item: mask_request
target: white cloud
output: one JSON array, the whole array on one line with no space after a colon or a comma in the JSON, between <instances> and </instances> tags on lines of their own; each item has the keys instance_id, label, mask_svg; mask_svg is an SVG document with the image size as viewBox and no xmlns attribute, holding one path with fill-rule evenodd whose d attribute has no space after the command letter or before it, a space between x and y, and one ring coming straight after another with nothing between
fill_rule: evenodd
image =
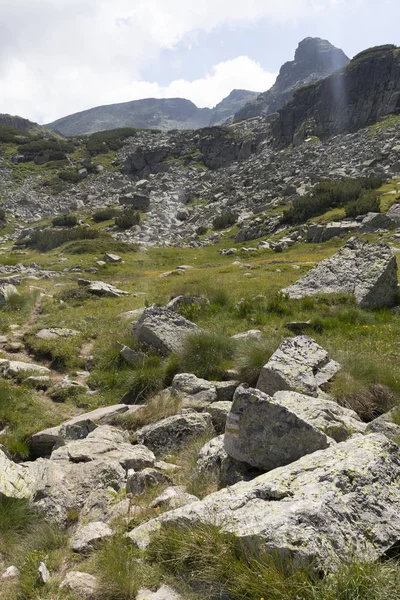
<instances>
[{"instance_id":1,"label":"white cloud","mask_svg":"<svg viewBox=\"0 0 400 600\"><path fill-rule=\"evenodd\" d=\"M234 59L222 62L212 67L212 72L205 77L192 81L188 81L181 79L172 81L168 86L161 86L154 82L137 81L117 90L110 90L107 96L107 103L121 102L148 97L181 97L190 99L200 107L213 107L223 98L227 96L233 89L246 89L254 91L263 91L269 89L275 81L277 74L265 72L259 64L246 56L241 56Z\"/></svg>"},{"instance_id":2,"label":"white cloud","mask_svg":"<svg viewBox=\"0 0 400 600\"><path fill-rule=\"evenodd\" d=\"M267 16L272 22L300 19L338 0L287 0L280 2L272 0L203 0L197 3L186 0L74 0L1 0L0 45L0 112L8 112L44 122L96 105L150 96L177 95L187 97L204 106L218 103L233 87L260 90L267 89L273 81L273 75L263 72L260 66L247 57L239 57L215 66L207 77L194 81L173 81L166 87L142 81L142 73L164 48L173 48L188 35L199 30L208 31L229 22L247 23ZM345 0L349 4L357 0Z\"/></svg>"}]
</instances>

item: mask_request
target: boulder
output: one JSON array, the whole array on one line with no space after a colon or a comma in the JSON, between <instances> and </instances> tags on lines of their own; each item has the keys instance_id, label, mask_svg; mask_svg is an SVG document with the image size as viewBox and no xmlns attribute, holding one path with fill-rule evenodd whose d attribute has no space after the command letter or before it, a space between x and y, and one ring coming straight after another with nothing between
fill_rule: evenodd
<instances>
[{"instance_id":1,"label":"boulder","mask_svg":"<svg viewBox=\"0 0 400 600\"><path fill-rule=\"evenodd\" d=\"M113 533L110 527L106 524L102 522L92 522L85 526L80 525L72 537L70 544L70 548L75 552L82 554L89 554L95 550L104 539L111 537Z\"/></svg>"},{"instance_id":2,"label":"boulder","mask_svg":"<svg viewBox=\"0 0 400 600\"><path fill-rule=\"evenodd\" d=\"M231 401L220 401L211 404L207 409L207 411L211 416L212 422L215 430L218 434L224 433L227 417L231 411L232 403Z\"/></svg>"},{"instance_id":3,"label":"boulder","mask_svg":"<svg viewBox=\"0 0 400 600\"><path fill-rule=\"evenodd\" d=\"M6 569L1 576L1 580L2 579L12 580L19 579L20 575L20 571L19 570L16 566L12 565Z\"/></svg>"},{"instance_id":4,"label":"boulder","mask_svg":"<svg viewBox=\"0 0 400 600\"><path fill-rule=\"evenodd\" d=\"M174 391L184 394L190 395L194 395L200 392L207 391L211 390L212 392L216 393L214 382L203 379L197 377L193 374L185 373L180 373L174 376L171 386Z\"/></svg>"},{"instance_id":5,"label":"boulder","mask_svg":"<svg viewBox=\"0 0 400 600\"><path fill-rule=\"evenodd\" d=\"M358 415L352 410L339 406L336 402L321 398L315 398L294 392L286 391L282 391L274 394L273 399L286 408L318 429L337 442L341 442L347 439L352 435L356 433L364 433L368 430L366 424L362 422Z\"/></svg>"},{"instance_id":6,"label":"boulder","mask_svg":"<svg viewBox=\"0 0 400 600\"><path fill-rule=\"evenodd\" d=\"M91 432L87 430L85 423L92 422L101 424L106 422L116 416L129 410L129 406L125 404L111 405L113 406L99 408L71 419L59 426L40 431L32 436L30 442L30 448L32 453L35 458L40 457L49 457L53 449L56 444L61 445L64 443L64 438L65 434L73 430L77 426L81 433L79 439L84 439L84 431Z\"/></svg>"},{"instance_id":7,"label":"boulder","mask_svg":"<svg viewBox=\"0 0 400 600\"><path fill-rule=\"evenodd\" d=\"M395 227L396 223L387 215L380 213L368 213L362 221L359 231L362 233L371 233L381 229L391 229Z\"/></svg>"},{"instance_id":8,"label":"boulder","mask_svg":"<svg viewBox=\"0 0 400 600\"><path fill-rule=\"evenodd\" d=\"M164 473L153 468L146 468L139 472L137 472L132 470L128 471L127 483L126 487L127 493L137 496L145 494L148 488L154 488L161 485L172 485L172 479Z\"/></svg>"},{"instance_id":9,"label":"boulder","mask_svg":"<svg viewBox=\"0 0 400 600\"><path fill-rule=\"evenodd\" d=\"M82 287L86 287L88 292L94 295L102 297L113 297L117 298L128 295L130 293L119 289L112 285L101 281L91 281L83 279L78 279L78 285Z\"/></svg>"},{"instance_id":10,"label":"boulder","mask_svg":"<svg viewBox=\"0 0 400 600\"><path fill-rule=\"evenodd\" d=\"M373 434L366 436L354 436L345 442L303 457L294 463L262 475L249 482L237 484L208 496L203 500L167 513L131 531L128 537L138 546L147 547L152 533L166 524L180 525L201 522L221 525L223 531L231 532L254 552L258 550L275 552L284 559L291 557L295 566L312 564L315 568L334 569L339 560L348 560L350 548L353 556L362 561L374 561L398 545L400 538L400 487L395 483L400 476L400 448L381 435Z\"/></svg>"},{"instance_id":11,"label":"boulder","mask_svg":"<svg viewBox=\"0 0 400 600\"><path fill-rule=\"evenodd\" d=\"M166 307L170 310L179 312L179 310L185 307L190 306L196 306L200 308L209 304L209 300L205 297L187 296L181 295L174 298L168 303ZM188 269L188 266L177 267L177 270L184 271Z\"/></svg>"},{"instance_id":12,"label":"boulder","mask_svg":"<svg viewBox=\"0 0 400 600\"><path fill-rule=\"evenodd\" d=\"M122 205L128 206L134 209L139 211L146 212L150 209L150 198L147 196L133 192L129 192L119 197L119 203Z\"/></svg>"},{"instance_id":13,"label":"boulder","mask_svg":"<svg viewBox=\"0 0 400 600\"><path fill-rule=\"evenodd\" d=\"M328 447L334 442L307 417L306 411L297 413L293 407L289 409L278 401L259 391L251 388L239 387L235 394L230 414L227 418L224 441L224 446L227 454L236 460L241 461L264 471L268 471L295 461L303 456Z\"/></svg>"},{"instance_id":14,"label":"boulder","mask_svg":"<svg viewBox=\"0 0 400 600\"><path fill-rule=\"evenodd\" d=\"M60 586L60 589L65 589L81 597L85 600L95 600L97 596L98 585L98 581L96 577L88 573L76 571L71 571L67 573Z\"/></svg>"},{"instance_id":15,"label":"boulder","mask_svg":"<svg viewBox=\"0 0 400 600\"><path fill-rule=\"evenodd\" d=\"M162 585L156 592L154 592L146 588L141 588L136 596L136 600L184 600L182 596L173 590L170 586L166 585Z\"/></svg>"},{"instance_id":16,"label":"boulder","mask_svg":"<svg viewBox=\"0 0 400 600\"><path fill-rule=\"evenodd\" d=\"M43 329L38 332L35 337L39 339L46 340L55 340L60 339L77 336L81 333L75 330L64 328L58 328L54 327L56 328Z\"/></svg>"},{"instance_id":17,"label":"boulder","mask_svg":"<svg viewBox=\"0 0 400 600\"><path fill-rule=\"evenodd\" d=\"M397 225L395 226L400 226L400 203L396 203L391 207L387 213L387 216Z\"/></svg>"},{"instance_id":18,"label":"boulder","mask_svg":"<svg viewBox=\"0 0 400 600\"><path fill-rule=\"evenodd\" d=\"M372 309L391 306L395 304L397 293L397 262L392 250L386 244L372 244L352 237L334 256L323 261L310 270L307 274L295 283L281 291L291 298L297 299L318 294L354 294L358 305L362 308Z\"/></svg>"},{"instance_id":19,"label":"boulder","mask_svg":"<svg viewBox=\"0 0 400 600\"><path fill-rule=\"evenodd\" d=\"M94 460L88 463L77 464L39 459L33 462L16 464L0 448L0 495L13 498L27 499L31 501L51 519L55 520L64 525L67 523L69 511L81 509L87 499L94 489L98 490L111 488L117 492L125 486L125 472L116 461Z\"/></svg>"},{"instance_id":20,"label":"boulder","mask_svg":"<svg viewBox=\"0 0 400 600\"><path fill-rule=\"evenodd\" d=\"M232 485L240 481L248 481L260 475L261 471L244 462L238 461L229 456L224 447L224 435L222 434L206 443L201 449L198 454L196 464L196 469L200 474L205 473L209 475L214 475L218 480L220 487L224 487Z\"/></svg>"},{"instance_id":21,"label":"boulder","mask_svg":"<svg viewBox=\"0 0 400 600\"><path fill-rule=\"evenodd\" d=\"M151 502L149 506L154 509L159 508L165 508L168 510L172 510L199 500L196 496L193 495L186 492L184 486L175 486L166 488L160 495Z\"/></svg>"},{"instance_id":22,"label":"boulder","mask_svg":"<svg viewBox=\"0 0 400 600\"><path fill-rule=\"evenodd\" d=\"M189 334L202 331L199 327L176 313L166 308L154 306L146 309L143 314L133 326L133 335L142 343L158 351L165 356L172 353L179 353L182 349L185 339Z\"/></svg>"},{"instance_id":23,"label":"boulder","mask_svg":"<svg viewBox=\"0 0 400 600\"><path fill-rule=\"evenodd\" d=\"M111 253L106 253L104 256L104 261L110 263L120 263L122 262L122 258L118 255Z\"/></svg>"},{"instance_id":24,"label":"boulder","mask_svg":"<svg viewBox=\"0 0 400 600\"><path fill-rule=\"evenodd\" d=\"M257 384L257 388L271 396L281 390L295 391L313 396L318 396L326 383L330 381L340 369L340 365L329 357L329 354L310 337L302 335L294 338L286 338L262 369Z\"/></svg>"},{"instance_id":25,"label":"boulder","mask_svg":"<svg viewBox=\"0 0 400 600\"><path fill-rule=\"evenodd\" d=\"M50 457L52 461L68 461L74 463L84 463L99 459L118 462L125 470L131 469L140 470L154 465L156 459L153 453L147 447L140 445L132 445L127 440L127 436L117 429L109 426L100 426L90 433L85 439L67 442L65 445L55 449L52 453Z\"/></svg>"},{"instance_id":26,"label":"boulder","mask_svg":"<svg viewBox=\"0 0 400 600\"><path fill-rule=\"evenodd\" d=\"M207 413L201 413L189 412L187 413L168 417L154 424L147 425L136 432L136 436L139 443L143 444L157 455L175 451L187 442L194 438L201 436L212 429L212 425L211 416Z\"/></svg>"},{"instance_id":27,"label":"boulder","mask_svg":"<svg viewBox=\"0 0 400 600\"><path fill-rule=\"evenodd\" d=\"M239 333L232 336L233 339L240 340L259 340L262 338L262 334L261 330L257 330L255 329L253 330L249 330L245 332Z\"/></svg>"},{"instance_id":28,"label":"boulder","mask_svg":"<svg viewBox=\"0 0 400 600\"><path fill-rule=\"evenodd\" d=\"M7 359L0 359L0 373L6 376L11 377L15 377L24 376L33 373L41 375L47 375L51 373L50 369L46 367L32 363L27 363L19 361L11 361Z\"/></svg>"}]
</instances>

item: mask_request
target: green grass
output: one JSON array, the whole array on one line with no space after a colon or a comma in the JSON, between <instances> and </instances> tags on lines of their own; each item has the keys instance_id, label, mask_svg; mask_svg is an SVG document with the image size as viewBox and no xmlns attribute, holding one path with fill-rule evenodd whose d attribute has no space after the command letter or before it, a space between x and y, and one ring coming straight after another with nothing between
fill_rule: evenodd
<instances>
[{"instance_id":1,"label":"green grass","mask_svg":"<svg viewBox=\"0 0 400 600\"><path fill-rule=\"evenodd\" d=\"M356 560L341 564L337 571L321 579L312 568L295 567L286 556L284 560L277 554L253 552L231 534L224 534L217 525L183 524L179 527L164 526L159 534L154 537L148 551L148 560L161 568L164 576L174 578L175 587L184 592L195 592L197 599L224 598L232 600L395 600L398 596L400 588L400 568L395 562L363 564Z\"/></svg>"},{"instance_id":2,"label":"green grass","mask_svg":"<svg viewBox=\"0 0 400 600\"><path fill-rule=\"evenodd\" d=\"M56 425L72 413L71 407L58 408L56 413L53 406L41 395L22 385L15 385L10 382L0 380L0 430L7 429L0 437L0 441L15 458L27 458L29 454L29 437L34 433L44 428Z\"/></svg>"}]
</instances>

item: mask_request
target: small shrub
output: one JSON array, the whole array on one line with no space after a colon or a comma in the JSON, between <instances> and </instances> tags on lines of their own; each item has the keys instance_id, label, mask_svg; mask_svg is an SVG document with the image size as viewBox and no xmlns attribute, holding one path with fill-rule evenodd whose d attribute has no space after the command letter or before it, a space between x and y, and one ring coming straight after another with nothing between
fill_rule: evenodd
<instances>
[{"instance_id":1,"label":"small shrub","mask_svg":"<svg viewBox=\"0 0 400 600\"><path fill-rule=\"evenodd\" d=\"M235 350L235 341L228 337L216 333L200 332L188 336L185 341L183 350L181 354L181 365L183 370L194 374L199 377L207 379L220 379L230 360L233 358Z\"/></svg>"},{"instance_id":2,"label":"small shrub","mask_svg":"<svg viewBox=\"0 0 400 600\"><path fill-rule=\"evenodd\" d=\"M164 385L164 369L160 358L154 356L146 359L143 365L136 369L127 377L125 385L126 387L126 393L123 400L132 404L143 404L147 399L163 389Z\"/></svg>"},{"instance_id":3,"label":"small shrub","mask_svg":"<svg viewBox=\"0 0 400 600\"><path fill-rule=\"evenodd\" d=\"M92 217L94 222L98 223L110 220L114 218L118 213L119 212L117 208L113 207L106 207L106 208L99 210L94 213Z\"/></svg>"},{"instance_id":4,"label":"small shrub","mask_svg":"<svg viewBox=\"0 0 400 600\"><path fill-rule=\"evenodd\" d=\"M122 148L124 140L137 134L137 129L127 127L125 128L120 128L98 132L91 135L86 139L85 144L90 155L94 156L100 154L107 153L111 150L116 151Z\"/></svg>"},{"instance_id":5,"label":"small shrub","mask_svg":"<svg viewBox=\"0 0 400 600\"><path fill-rule=\"evenodd\" d=\"M82 179L82 177L76 169L69 168L61 171L58 174L58 178L62 180L63 181L70 183L75 184L79 183Z\"/></svg>"},{"instance_id":6,"label":"small shrub","mask_svg":"<svg viewBox=\"0 0 400 600\"><path fill-rule=\"evenodd\" d=\"M350 217L354 218L360 215L366 214L369 212L380 213L380 203L378 195L375 191L370 190L362 193L358 199L353 201L349 203L345 206L345 211L346 217Z\"/></svg>"},{"instance_id":7,"label":"small shrub","mask_svg":"<svg viewBox=\"0 0 400 600\"><path fill-rule=\"evenodd\" d=\"M213 228L216 230L222 230L227 228L235 224L236 222L236 216L231 212L226 212L216 217L213 222Z\"/></svg>"},{"instance_id":8,"label":"small shrub","mask_svg":"<svg viewBox=\"0 0 400 600\"><path fill-rule=\"evenodd\" d=\"M72 214L63 214L65 215L60 215L53 218L52 221L52 225L56 227L75 227L77 224L78 220L76 215Z\"/></svg>"},{"instance_id":9,"label":"small shrub","mask_svg":"<svg viewBox=\"0 0 400 600\"><path fill-rule=\"evenodd\" d=\"M119 229L125 230L130 228L136 225L139 225L141 220L140 213L132 208L127 208L117 217L115 219L115 224Z\"/></svg>"},{"instance_id":10,"label":"small shrub","mask_svg":"<svg viewBox=\"0 0 400 600\"><path fill-rule=\"evenodd\" d=\"M86 287L79 287L75 288L69 288L64 290L58 294L57 299L63 302L73 302L80 305L86 300L92 297L88 291Z\"/></svg>"},{"instance_id":11,"label":"small shrub","mask_svg":"<svg viewBox=\"0 0 400 600\"><path fill-rule=\"evenodd\" d=\"M302 197L295 199L288 208L285 209L283 213L282 222L294 224L303 223L312 217L324 214L328 210L339 207L343 207L359 198L365 190L374 190L380 187L384 181L380 178L372 175L372 177L355 179L345 179L341 181L336 181L328 180L322 181L313 188L312 192Z\"/></svg>"},{"instance_id":12,"label":"small shrub","mask_svg":"<svg viewBox=\"0 0 400 600\"><path fill-rule=\"evenodd\" d=\"M199 226L196 230L197 235L201 236L206 234L208 230L209 229L205 226Z\"/></svg>"},{"instance_id":13,"label":"small shrub","mask_svg":"<svg viewBox=\"0 0 400 600\"><path fill-rule=\"evenodd\" d=\"M37 229L31 235L25 242L26 246L36 249L42 252L46 252L63 245L68 242L79 240L95 239L100 237L100 232L86 228L80 227L63 230L57 230L47 229L43 230Z\"/></svg>"}]
</instances>

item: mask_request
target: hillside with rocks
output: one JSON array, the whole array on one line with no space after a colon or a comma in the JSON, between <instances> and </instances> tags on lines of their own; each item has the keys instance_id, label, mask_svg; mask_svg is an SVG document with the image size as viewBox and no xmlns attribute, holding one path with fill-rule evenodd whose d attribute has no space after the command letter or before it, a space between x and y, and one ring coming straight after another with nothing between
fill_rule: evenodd
<instances>
[{"instance_id":1,"label":"hillside with rocks","mask_svg":"<svg viewBox=\"0 0 400 600\"><path fill-rule=\"evenodd\" d=\"M341 131L326 127L317 90L309 109L322 130L313 129L282 146L279 126L299 104L289 103L277 115L191 130L156 131L125 127L84 136L52 137L14 117L0 125L0 598L14 600L398 600L400 593L399 545L400 541L400 308L397 258L400 252L400 117L397 108L397 48L370 49L340 71L340 77L360 83L360 95ZM361 86L367 71L378 73L375 84ZM331 114L339 114L340 97L330 98ZM297 92L309 102L310 87ZM329 78L313 87L325 91Z\"/></svg>"},{"instance_id":2,"label":"hillside with rocks","mask_svg":"<svg viewBox=\"0 0 400 600\"><path fill-rule=\"evenodd\" d=\"M159 99L146 99L97 107L74 114L66 116L44 126L65 136L78 135L85 135L100 131L124 127L131 127L149 129L158 129L164 131L175 129L195 129L212 125L221 124L232 118L236 111L253 98L257 97L258 93L245 90L233 90L229 95L213 108L199 108L191 101L179 98Z\"/></svg>"},{"instance_id":3,"label":"hillside with rocks","mask_svg":"<svg viewBox=\"0 0 400 600\"><path fill-rule=\"evenodd\" d=\"M332 45L329 41L316 38L309 37L301 41L296 50L294 60L284 64L281 68L275 84L267 91L261 94L256 99L251 100L235 113L234 119L238 120L261 116L266 116L276 112L292 99L295 92L302 87L312 84L330 75L335 71L349 64L349 59L342 50Z\"/></svg>"}]
</instances>

